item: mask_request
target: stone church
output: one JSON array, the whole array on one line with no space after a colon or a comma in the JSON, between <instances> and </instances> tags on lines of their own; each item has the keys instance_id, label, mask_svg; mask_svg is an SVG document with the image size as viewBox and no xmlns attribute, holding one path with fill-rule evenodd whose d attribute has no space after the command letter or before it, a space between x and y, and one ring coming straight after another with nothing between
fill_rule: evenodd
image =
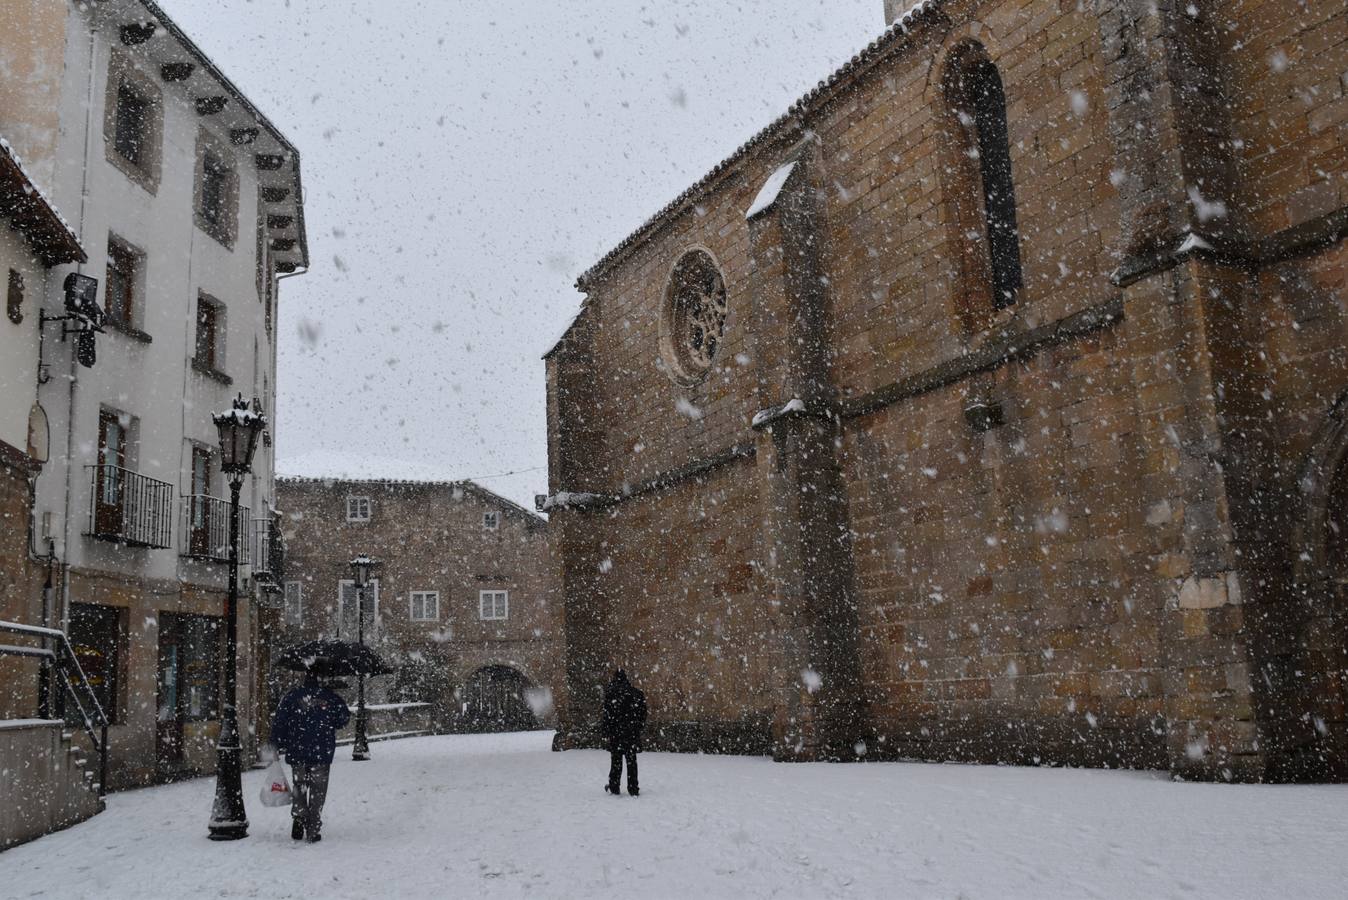
<instances>
[{"instance_id":1,"label":"stone church","mask_svg":"<svg viewBox=\"0 0 1348 900\"><path fill-rule=\"evenodd\" d=\"M625 666L650 698L652 747L768 754L779 760L891 758L1169 769L1177 777L1229 780L1341 779L1348 775L1348 288L1348 6L1292 0L932 0L887 4L889 28L579 277L584 306L547 358L551 527L563 585L566 675L558 747L594 745L601 687L611 667Z\"/></svg>"}]
</instances>

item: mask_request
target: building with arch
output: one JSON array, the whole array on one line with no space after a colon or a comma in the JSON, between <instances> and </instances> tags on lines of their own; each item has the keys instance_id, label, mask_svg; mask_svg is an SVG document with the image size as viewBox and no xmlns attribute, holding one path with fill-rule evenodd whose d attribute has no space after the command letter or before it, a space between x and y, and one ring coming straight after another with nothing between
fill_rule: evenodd
<instances>
[{"instance_id":1,"label":"building with arch","mask_svg":"<svg viewBox=\"0 0 1348 900\"><path fill-rule=\"evenodd\" d=\"M380 561L377 578L363 605L365 638L397 671L370 681L370 699L382 714L374 717L371 732L406 730L399 720L406 717L436 731L487 731L538 728L555 724L553 692L560 679L560 624L547 520L472 482L286 477L277 480L285 552L283 628L276 640L281 644L316 638L357 638L357 599L349 561L362 553ZM410 702L424 704L421 715L401 716L395 706Z\"/></svg>"},{"instance_id":2,"label":"building with arch","mask_svg":"<svg viewBox=\"0 0 1348 900\"><path fill-rule=\"evenodd\" d=\"M800 759L896 758L1163 768L1178 776L1224 780L1339 779L1348 775L1348 570L1342 562L1347 509L1348 277L1348 11L1281 0L1226 6L1147 0L1078 4L1016 0L889 1L890 25L879 38L635 231L578 279L586 300L572 325L547 356L551 524L564 604L566 680L558 746L594 746L601 686L612 666L625 666L648 694L653 745Z\"/></svg>"}]
</instances>

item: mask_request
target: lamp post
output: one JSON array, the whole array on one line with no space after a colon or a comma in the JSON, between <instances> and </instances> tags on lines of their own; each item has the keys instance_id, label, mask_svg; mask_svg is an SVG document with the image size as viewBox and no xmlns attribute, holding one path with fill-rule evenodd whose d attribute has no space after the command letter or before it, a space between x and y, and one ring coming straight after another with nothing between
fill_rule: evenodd
<instances>
[{"instance_id":1,"label":"lamp post","mask_svg":"<svg viewBox=\"0 0 1348 900\"><path fill-rule=\"evenodd\" d=\"M226 661L223 712L217 748L217 773L216 790L209 827L211 840L234 840L246 837L248 824L243 802L241 779L241 748L236 709L237 695L237 616L238 592L239 495L243 480L250 470L258 439L266 424L257 399L250 407L239 394L229 411L213 415L221 446L221 468L228 478L230 489L230 517L227 602L226 607Z\"/></svg>"},{"instance_id":2,"label":"lamp post","mask_svg":"<svg viewBox=\"0 0 1348 900\"><path fill-rule=\"evenodd\" d=\"M357 591L357 635L359 644L364 645L363 616L365 593L373 571L380 565L378 561L362 554L352 559L350 563ZM365 675L358 672L358 688L357 709L352 757L353 761L362 761L370 758L367 736L367 713L365 703Z\"/></svg>"}]
</instances>

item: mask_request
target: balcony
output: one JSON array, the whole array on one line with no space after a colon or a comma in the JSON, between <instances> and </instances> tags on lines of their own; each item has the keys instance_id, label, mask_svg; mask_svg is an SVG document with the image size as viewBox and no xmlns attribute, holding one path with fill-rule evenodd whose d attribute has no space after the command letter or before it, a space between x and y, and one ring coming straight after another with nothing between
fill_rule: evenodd
<instances>
[{"instance_id":1,"label":"balcony","mask_svg":"<svg viewBox=\"0 0 1348 900\"><path fill-rule=\"evenodd\" d=\"M262 581L277 581L281 559L279 526L273 518L265 517L252 520L250 537L252 558L253 578Z\"/></svg>"},{"instance_id":2,"label":"balcony","mask_svg":"<svg viewBox=\"0 0 1348 900\"><path fill-rule=\"evenodd\" d=\"M179 553L184 557L219 562L228 562L230 546L229 535L230 507L229 500L196 494L182 496L182 525L183 545ZM248 565L251 558L251 548L252 542L249 538L249 509L240 505L239 566Z\"/></svg>"},{"instance_id":3,"label":"balcony","mask_svg":"<svg viewBox=\"0 0 1348 900\"><path fill-rule=\"evenodd\" d=\"M120 466L105 464L85 466L91 477L91 497L87 535L92 537L138 547L165 549L171 546L172 505L173 487L170 483L156 480Z\"/></svg>"}]
</instances>

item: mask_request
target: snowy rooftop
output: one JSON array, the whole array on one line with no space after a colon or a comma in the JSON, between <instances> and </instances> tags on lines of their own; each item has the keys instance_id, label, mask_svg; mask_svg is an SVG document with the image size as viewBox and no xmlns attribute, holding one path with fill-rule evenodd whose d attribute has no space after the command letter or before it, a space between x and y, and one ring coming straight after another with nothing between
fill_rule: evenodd
<instances>
[{"instance_id":1,"label":"snowy rooftop","mask_svg":"<svg viewBox=\"0 0 1348 900\"><path fill-rule=\"evenodd\" d=\"M272 211L292 213L294 222L285 229L267 227L270 235L294 240L294 246L290 250L273 249L273 260L287 266L284 272L309 263L299 152L284 134L233 82L195 42L184 32L155 0L137 0L134 4L92 4L90 8L98 25L119 26L130 15L135 22L152 24L170 37L169 41L155 40L138 46L137 52L143 59L160 64L167 62L187 62L199 70L182 84L191 90L223 91L231 102L217 118L219 122L229 122L236 127L257 125L263 133L252 146L253 150L268 154L279 153L284 159L284 167L275 173L278 182L267 186L285 185L289 191L286 199L273 205Z\"/></svg>"},{"instance_id":2,"label":"snowy rooftop","mask_svg":"<svg viewBox=\"0 0 1348 900\"><path fill-rule=\"evenodd\" d=\"M745 219L748 220L765 211L773 205L796 166L796 162L792 161L776 169L764 183L750 206L745 212Z\"/></svg>"},{"instance_id":3,"label":"snowy rooftop","mask_svg":"<svg viewBox=\"0 0 1348 900\"><path fill-rule=\"evenodd\" d=\"M20 157L4 137L0 135L0 213L14 226L21 230L40 257L49 265L71 262L86 262L87 257L75 231L37 184L26 169Z\"/></svg>"},{"instance_id":4,"label":"snowy rooftop","mask_svg":"<svg viewBox=\"0 0 1348 900\"><path fill-rule=\"evenodd\" d=\"M475 492L486 499L521 513L536 522L546 522L545 518L519 503L482 485L472 478L450 478L443 469L422 463L385 457L369 457L317 451L277 461L277 481L282 483L392 485L456 487Z\"/></svg>"},{"instance_id":5,"label":"snowy rooftop","mask_svg":"<svg viewBox=\"0 0 1348 900\"><path fill-rule=\"evenodd\" d=\"M206 778L108 795L108 811L74 827L5 851L0 857L5 896L84 897L533 897L602 898L733 897L1199 898L1339 897L1348 878L1347 785L1287 786L1176 783L1162 773L897 763L774 763L764 758L646 753L640 757L641 797L610 797L601 790L609 760L601 751L549 752L550 731L518 734L421 737L372 744L372 761L356 764L339 751L324 813L323 843L309 845L290 841L288 809L260 805L261 769L244 773L244 796L250 824L248 839L216 845L206 837L214 780Z\"/></svg>"}]
</instances>

